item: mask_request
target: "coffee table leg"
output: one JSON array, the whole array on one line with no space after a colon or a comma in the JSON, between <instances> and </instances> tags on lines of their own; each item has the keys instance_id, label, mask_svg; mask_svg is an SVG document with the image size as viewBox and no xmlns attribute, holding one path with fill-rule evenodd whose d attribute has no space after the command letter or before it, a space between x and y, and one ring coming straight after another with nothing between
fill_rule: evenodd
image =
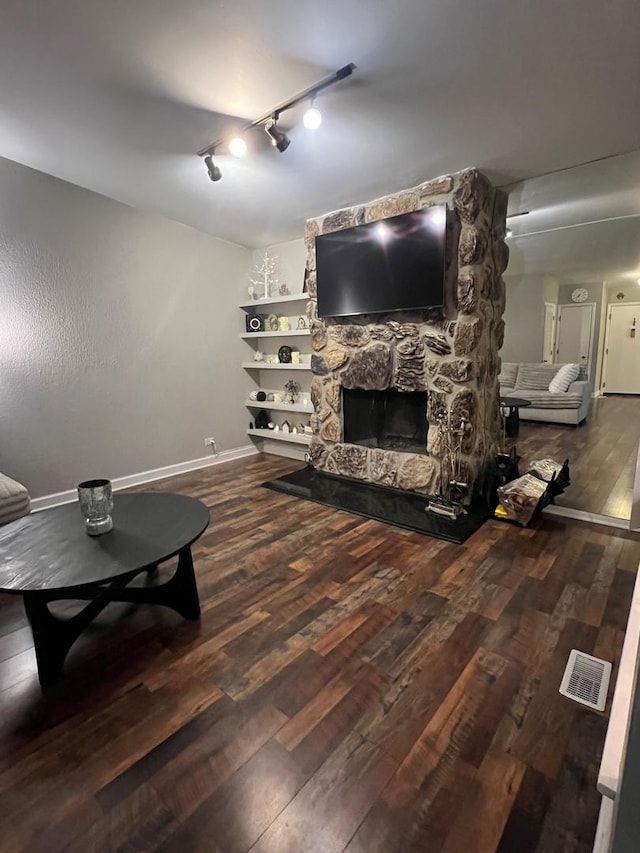
<instances>
[{"instance_id":1,"label":"coffee table leg","mask_svg":"<svg viewBox=\"0 0 640 853\"><path fill-rule=\"evenodd\" d=\"M84 628L100 613L109 602L108 596L100 595L74 617L66 620L59 619L49 612L47 596L41 593L23 593L26 614L32 630L40 684L44 687L54 682L61 673L67 653Z\"/></svg>"},{"instance_id":2,"label":"coffee table leg","mask_svg":"<svg viewBox=\"0 0 640 853\"><path fill-rule=\"evenodd\" d=\"M200 618L200 606L190 546L187 546L179 552L178 563L175 573L168 581L162 584L140 587L128 587L109 592L110 601L124 601L141 604L159 604L170 608L177 612L185 619L196 620ZM149 572L150 567L145 570Z\"/></svg>"},{"instance_id":3,"label":"coffee table leg","mask_svg":"<svg viewBox=\"0 0 640 853\"><path fill-rule=\"evenodd\" d=\"M509 407L509 413L506 419L506 435L510 438L518 438L519 434L519 411L518 407Z\"/></svg>"},{"instance_id":4,"label":"coffee table leg","mask_svg":"<svg viewBox=\"0 0 640 853\"><path fill-rule=\"evenodd\" d=\"M190 545L179 551L178 565L175 574L167 583L158 586L125 588L137 572L124 576L107 587L97 587L61 594L25 592L23 596L26 614L32 630L40 683L44 687L54 682L61 673L67 653L80 634L110 602L126 601L136 603L160 604L175 610L185 619L196 620L200 618L200 606ZM68 619L59 619L48 610L49 601L67 599L89 599L90 603L74 616ZM149 571L155 571L158 567L149 567Z\"/></svg>"},{"instance_id":5,"label":"coffee table leg","mask_svg":"<svg viewBox=\"0 0 640 853\"><path fill-rule=\"evenodd\" d=\"M176 573L168 585L171 585L174 596L171 606L186 619L196 620L200 618L200 605L190 545L180 551Z\"/></svg>"},{"instance_id":6,"label":"coffee table leg","mask_svg":"<svg viewBox=\"0 0 640 853\"><path fill-rule=\"evenodd\" d=\"M25 609L32 631L36 656L39 680L43 687L52 683L61 672L66 655L70 647L70 643L66 643L56 637L55 620L48 609L46 600L37 595L25 593L24 598Z\"/></svg>"}]
</instances>

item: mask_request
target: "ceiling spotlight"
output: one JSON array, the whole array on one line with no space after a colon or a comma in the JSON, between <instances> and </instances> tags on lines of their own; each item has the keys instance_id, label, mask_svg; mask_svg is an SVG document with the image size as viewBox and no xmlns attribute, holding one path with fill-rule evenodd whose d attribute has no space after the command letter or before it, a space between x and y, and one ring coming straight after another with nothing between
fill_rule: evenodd
<instances>
[{"instance_id":1,"label":"ceiling spotlight","mask_svg":"<svg viewBox=\"0 0 640 853\"><path fill-rule=\"evenodd\" d=\"M247 151L247 147L246 143L243 138L238 136L239 137L233 137L229 142L229 153L236 158L240 158L244 157Z\"/></svg>"},{"instance_id":2,"label":"ceiling spotlight","mask_svg":"<svg viewBox=\"0 0 640 853\"><path fill-rule=\"evenodd\" d=\"M290 139L285 132L278 128L277 123L277 116L273 115L271 119L266 122L264 130L270 138L273 146L276 147L279 152L283 153L290 145Z\"/></svg>"},{"instance_id":3,"label":"ceiling spotlight","mask_svg":"<svg viewBox=\"0 0 640 853\"><path fill-rule=\"evenodd\" d=\"M303 123L305 127L310 130L317 130L322 122L322 116L320 111L314 106L314 99L312 99L310 106L306 111L303 117Z\"/></svg>"},{"instance_id":4,"label":"ceiling spotlight","mask_svg":"<svg viewBox=\"0 0 640 853\"><path fill-rule=\"evenodd\" d=\"M507 227L505 233L505 237L508 238L512 236L513 232L511 228Z\"/></svg>"},{"instance_id":5,"label":"ceiling spotlight","mask_svg":"<svg viewBox=\"0 0 640 853\"><path fill-rule=\"evenodd\" d=\"M222 180L222 173L219 167L215 165L212 154L209 154L204 157L204 161L207 167L209 177L211 181L216 182Z\"/></svg>"}]
</instances>

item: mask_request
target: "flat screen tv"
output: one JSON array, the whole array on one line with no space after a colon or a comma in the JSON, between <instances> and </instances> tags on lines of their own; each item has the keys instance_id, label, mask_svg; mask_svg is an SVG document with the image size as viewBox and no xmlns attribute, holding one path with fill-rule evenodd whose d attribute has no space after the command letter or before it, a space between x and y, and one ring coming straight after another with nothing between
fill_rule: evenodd
<instances>
[{"instance_id":1,"label":"flat screen tv","mask_svg":"<svg viewBox=\"0 0 640 853\"><path fill-rule=\"evenodd\" d=\"M443 306L445 269L446 207L441 205L319 236L315 239L316 253L318 312L320 317L334 317L438 307Z\"/></svg>"}]
</instances>

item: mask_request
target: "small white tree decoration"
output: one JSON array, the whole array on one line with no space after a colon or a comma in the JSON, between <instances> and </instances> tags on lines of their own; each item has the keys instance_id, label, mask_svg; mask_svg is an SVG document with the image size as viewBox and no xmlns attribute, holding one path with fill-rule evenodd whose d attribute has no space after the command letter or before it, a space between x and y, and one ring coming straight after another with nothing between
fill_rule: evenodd
<instances>
[{"instance_id":1,"label":"small white tree decoration","mask_svg":"<svg viewBox=\"0 0 640 853\"><path fill-rule=\"evenodd\" d=\"M272 258L266 250L264 256L260 263L255 265L250 275L250 281L258 288L263 289L263 297L269 297L276 295L278 284L278 263L276 258Z\"/></svg>"}]
</instances>

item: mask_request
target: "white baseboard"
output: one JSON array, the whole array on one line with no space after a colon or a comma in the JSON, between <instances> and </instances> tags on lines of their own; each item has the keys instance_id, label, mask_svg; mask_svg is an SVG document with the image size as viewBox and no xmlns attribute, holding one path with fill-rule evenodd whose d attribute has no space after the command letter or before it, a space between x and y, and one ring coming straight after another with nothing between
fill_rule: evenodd
<instances>
[{"instance_id":1,"label":"white baseboard","mask_svg":"<svg viewBox=\"0 0 640 853\"><path fill-rule=\"evenodd\" d=\"M593 853L610 853L614 824L614 801L604 795L602 798L595 838L594 842Z\"/></svg>"},{"instance_id":2,"label":"white baseboard","mask_svg":"<svg viewBox=\"0 0 640 853\"><path fill-rule=\"evenodd\" d=\"M252 445L222 451L216 456L208 456L171 465L114 479L112 483L114 491L151 482L223 463L257 454L258 450ZM31 499L31 511L35 512L77 500L77 491L75 489Z\"/></svg>"},{"instance_id":3,"label":"white baseboard","mask_svg":"<svg viewBox=\"0 0 640 853\"><path fill-rule=\"evenodd\" d=\"M549 505L543 511L548 514L592 523L626 530L630 530L630 520L598 514L576 509L554 505Z\"/></svg>"}]
</instances>

